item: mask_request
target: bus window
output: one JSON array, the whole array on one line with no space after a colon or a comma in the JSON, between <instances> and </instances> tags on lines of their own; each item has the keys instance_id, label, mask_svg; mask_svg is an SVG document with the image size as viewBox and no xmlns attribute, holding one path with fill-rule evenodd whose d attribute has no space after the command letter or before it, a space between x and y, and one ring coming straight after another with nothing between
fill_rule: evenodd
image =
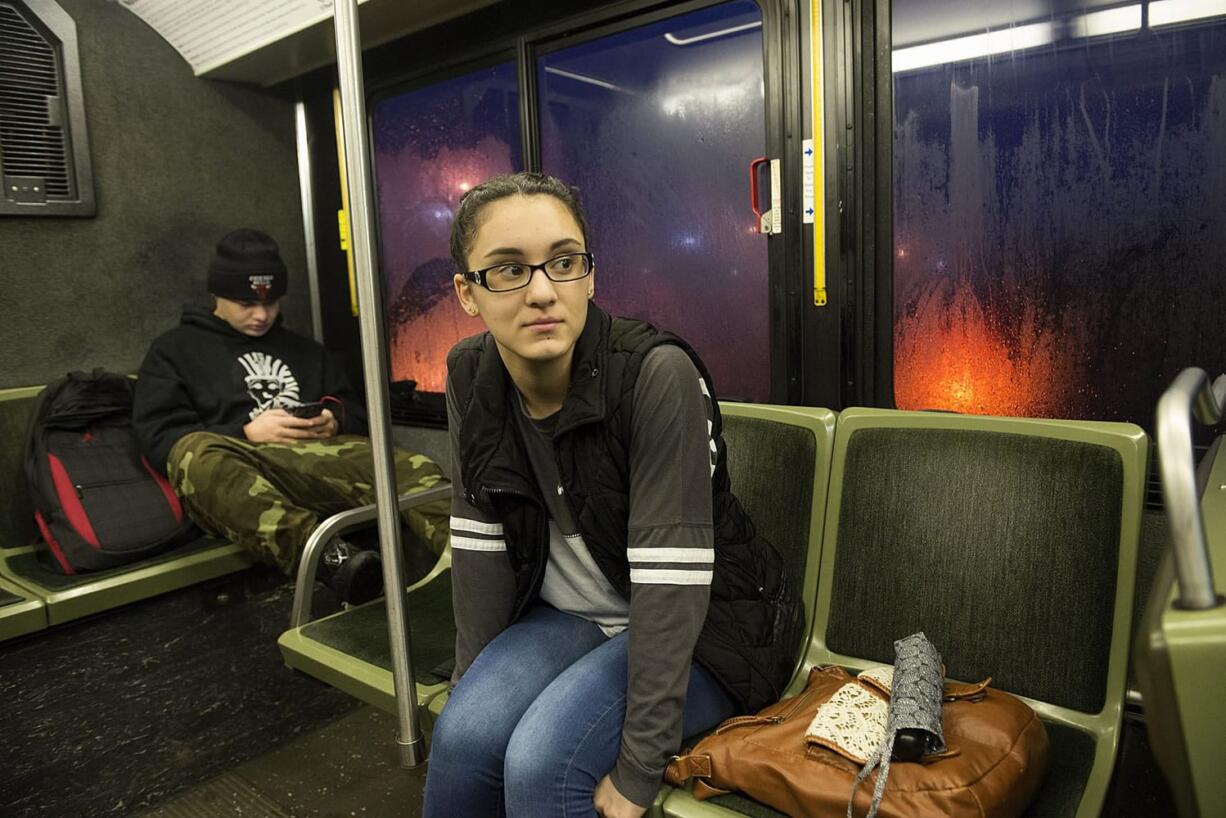
<instances>
[{"instance_id":1,"label":"bus window","mask_svg":"<svg viewBox=\"0 0 1226 818\"><path fill-rule=\"evenodd\" d=\"M765 401L769 391L768 251L766 237L758 234L747 201L747 169L751 160L765 153L761 12L754 2L729 2L553 51L546 44L536 66L539 93L541 169L579 187L594 231L588 242L597 259L597 301L614 314L638 317L677 332L694 345L708 364L722 395Z\"/></svg>"},{"instance_id":2,"label":"bus window","mask_svg":"<svg viewBox=\"0 0 1226 818\"><path fill-rule=\"evenodd\" d=\"M1216 329L1226 294L1220 263L1226 251L1226 47L1226 18L1219 5L1172 2L1129 5L1037 3L1042 12L1015 17L1016 5L900 0L893 4L894 138L894 392L899 408L938 408L977 413L1131 420L1148 425L1159 394L1181 368L1193 363L1215 372L1226 369L1226 349Z\"/></svg>"},{"instance_id":3,"label":"bus window","mask_svg":"<svg viewBox=\"0 0 1226 818\"><path fill-rule=\"evenodd\" d=\"M490 176L522 169L516 64L508 62L386 97L373 105L372 128L381 258L390 343L390 362L393 380L415 379L420 390L440 392L445 388L445 356L455 341L482 330L481 322L463 312L453 295L449 235L452 218L460 196L473 185Z\"/></svg>"}]
</instances>

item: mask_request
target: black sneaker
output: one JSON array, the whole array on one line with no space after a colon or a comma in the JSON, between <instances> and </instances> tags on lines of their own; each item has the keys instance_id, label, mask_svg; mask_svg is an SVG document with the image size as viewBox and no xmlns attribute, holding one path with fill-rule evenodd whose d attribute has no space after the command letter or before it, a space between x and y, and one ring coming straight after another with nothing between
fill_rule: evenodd
<instances>
[{"instance_id":1,"label":"black sneaker","mask_svg":"<svg viewBox=\"0 0 1226 818\"><path fill-rule=\"evenodd\" d=\"M383 578L380 555L374 551L360 549L343 540L335 539L326 548L321 558L322 574L325 583L335 592L342 603L358 606L383 594Z\"/></svg>"},{"instance_id":2,"label":"black sneaker","mask_svg":"<svg viewBox=\"0 0 1226 818\"><path fill-rule=\"evenodd\" d=\"M439 559L438 555L431 552L427 544L417 537L406 523L402 522L400 528L403 558L405 587L413 585L430 573ZM352 530L346 533L349 544L356 548L371 550L378 553L380 548L378 527L373 525L362 529Z\"/></svg>"}]
</instances>

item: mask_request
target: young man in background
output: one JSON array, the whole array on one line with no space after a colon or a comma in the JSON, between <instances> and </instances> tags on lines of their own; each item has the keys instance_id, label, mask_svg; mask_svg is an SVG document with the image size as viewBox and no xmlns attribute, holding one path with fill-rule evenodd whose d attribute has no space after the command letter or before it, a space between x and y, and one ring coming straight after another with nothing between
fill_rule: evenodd
<instances>
[{"instance_id":1,"label":"young man in background","mask_svg":"<svg viewBox=\"0 0 1226 818\"><path fill-rule=\"evenodd\" d=\"M166 473L191 518L206 532L235 542L260 559L293 576L306 541L323 517L375 501L373 470L365 408L345 374L320 344L283 327L279 313L289 277L275 241L263 232L244 227L221 238L207 273L208 300L185 306L180 325L155 339L140 369L135 393L134 426L149 463ZM383 588L379 555L338 539L329 544L322 556L326 579L343 601L357 604L377 596ZM404 513L404 520L413 536L404 538L410 566L440 555L448 538L448 503L443 501ZM395 459L399 494L440 481L443 472L428 458L397 449Z\"/></svg>"}]
</instances>

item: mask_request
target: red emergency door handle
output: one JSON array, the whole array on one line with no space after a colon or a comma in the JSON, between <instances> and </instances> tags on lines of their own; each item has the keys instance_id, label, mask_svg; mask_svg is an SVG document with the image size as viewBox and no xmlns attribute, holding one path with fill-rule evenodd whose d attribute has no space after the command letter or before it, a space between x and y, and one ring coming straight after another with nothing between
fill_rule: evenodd
<instances>
[{"instance_id":1,"label":"red emergency door handle","mask_svg":"<svg viewBox=\"0 0 1226 818\"><path fill-rule=\"evenodd\" d=\"M749 165L750 196L751 202L751 209L755 217L754 228L756 232L761 230L763 212L759 208L759 193L758 170L760 166L769 162L768 157L759 157L752 160Z\"/></svg>"}]
</instances>

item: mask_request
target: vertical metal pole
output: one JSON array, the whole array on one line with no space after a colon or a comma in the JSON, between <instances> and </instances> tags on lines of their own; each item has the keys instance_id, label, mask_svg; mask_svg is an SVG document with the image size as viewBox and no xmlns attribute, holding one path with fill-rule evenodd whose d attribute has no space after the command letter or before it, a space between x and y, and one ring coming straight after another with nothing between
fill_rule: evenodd
<instances>
[{"instance_id":1,"label":"vertical metal pole","mask_svg":"<svg viewBox=\"0 0 1226 818\"><path fill-rule=\"evenodd\" d=\"M416 696L406 615L407 601L389 418L390 408L387 386L389 375L381 291L375 278L371 205L373 200L369 163L357 0L334 0L335 27L342 116L342 137L347 170L346 179L350 212L350 242L358 287L363 366L369 412L381 551L383 562L389 635L398 720L397 742L402 766L416 767L425 761L425 748L416 710Z\"/></svg>"},{"instance_id":2,"label":"vertical metal pole","mask_svg":"<svg viewBox=\"0 0 1226 818\"><path fill-rule=\"evenodd\" d=\"M295 106L296 141L306 257L306 264L309 287L313 337L319 343L323 342L321 304L318 275L317 252L313 198L312 171L305 105L300 94Z\"/></svg>"}]
</instances>

